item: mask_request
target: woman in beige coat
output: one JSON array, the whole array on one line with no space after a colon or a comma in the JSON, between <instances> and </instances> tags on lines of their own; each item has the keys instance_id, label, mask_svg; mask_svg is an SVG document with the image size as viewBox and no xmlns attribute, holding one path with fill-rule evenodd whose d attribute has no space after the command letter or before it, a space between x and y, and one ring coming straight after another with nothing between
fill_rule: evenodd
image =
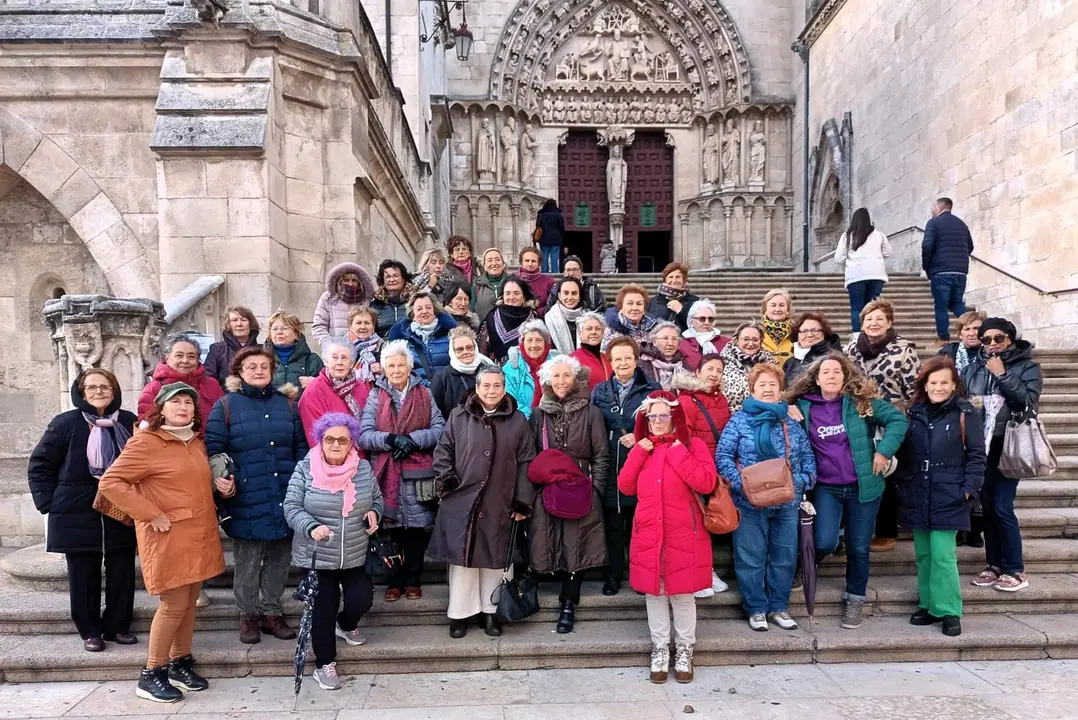
<instances>
[{"instance_id":1,"label":"woman in beige coat","mask_svg":"<svg viewBox=\"0 0 1078 720\"><path fill-rule=\"evenodd\" d=\"M195 620L195 605L202 582L225 571L212 487L226 497L235 493L233 478L212 480L205 447L198 435L203 422L199 412L197 391L182 382L162 386L146 419L150 426L130 439L121 454L99 481L100 493L134 520L144 581L148 594L160 596L160 604L151 625L147 666L143 670L135 693L141 698L169 704L184 697L178 688L191 691L205 690L209 684L194 671L191 651Z\"/></svg>"}]
</instances>

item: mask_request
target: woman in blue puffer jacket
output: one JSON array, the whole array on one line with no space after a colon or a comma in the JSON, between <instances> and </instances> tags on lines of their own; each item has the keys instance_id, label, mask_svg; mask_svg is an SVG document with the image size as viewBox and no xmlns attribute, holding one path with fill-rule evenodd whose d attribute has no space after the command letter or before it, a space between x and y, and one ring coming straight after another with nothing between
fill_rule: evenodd
<instances>
[{"instance_id":1,"label":"woman in blue puffer jacket","mask_svg":"<svg viewBox=\"0 0 1078 720\"><path fill-rule=\"evenodd\" d=\"M435 295L428 291L419 291L410 299L406 318L398 322L391 328L387 341L402 340L406 341L413 355L415 370L425 386L429 386L432 379L440 371L450 365L449 341L449 332L456 327L457 323L443 308Z\"/></svg>"},{"instance_id":2,"label":"woman in blue puffer jacket","mask_svg":"<svg viewBox=\"0 0 1078 720\"><path fill-rule=\"evenodd\" d=\"M216 402L207 421L206 447L208 456L227 455L234 465L235 492L221 503L228 518L224 523L225 532L232 538L235 565L234 588L235 599L241 613L240 641L247 644L258 643L263 632L281 639L293 639L296 633L284 622L281 602L291 558L291 530L286 522L282 506L295 465L307 454L308 447L295 399L296 389L289 384L277 389L272 383L276 360L271 351L261 347L249 347L237 353L231 366L232 374L225 383L230 393Z\"/></svg>"}]
</instances>

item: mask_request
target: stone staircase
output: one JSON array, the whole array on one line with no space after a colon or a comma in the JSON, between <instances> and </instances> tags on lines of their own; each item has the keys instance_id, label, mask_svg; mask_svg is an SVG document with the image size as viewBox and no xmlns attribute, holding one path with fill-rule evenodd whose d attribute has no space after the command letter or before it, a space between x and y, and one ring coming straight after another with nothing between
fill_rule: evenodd
<instances>
[{"instance_id":1,"label":"stone staircase","mask_svg":"<svg viewBox=\"0 0 1078 720\"><path fill-rule=\"evenodd\" d=\"M803 625L795 632L751 633L743 619L736 582L729 592L698 602L699 623L696 662L701 665L774 663L1057 658L1078 656L1078 409L1078 372L1073 371L1078 351L1035 351L1046 375L1041 417L1047 426L1062 467L1050 478L1020 482L1017 505L1025 539L1024 556L1032 587L1015 595L963 585L966 617L961 638L946 638L935 628L913 628L906 621L917 604L913 544L902 540L893 552L873 555L865 624L859 632L838 629L845 561L831 558L822 565L814 616L809 620L801 593L794 593L791 612ZM342 673L371 673L567 667L643 666L650 648L643 599L627 588L611 599L601 595L597 576L587 578L575 632L565 637L552 633L558 605L554 585L543 586L540 613L492 640L474 628L464 640L448 638L444 568L429 564L423 600L385 603L377 589L374 607L364 621L370 644L360 647L338 646ZM143 634L139 645L124 648L110 644L105 653L84 653L69 618L64 561L36 546L10 553L0 561L0 676L7 682L134 679L145 658L145 636L157 602L140 591L135 600L135 630ZM693 291L717 301L720 327L725 331L758 314L760 297L773 286L793 290L795 309L823 310L845 340L848 335L848 307L840 276L760 271L693 273ZM295 644L266 638L256 646L243 646L237 640L237 618L228 573L208 583L211 605L198 611L195 647L201 669L209 676L289 675ZM930 355L934 336L928 282L912 275L895 275L884 294L896 304L898 330ZM25 460L0 462L0 494L25 492ZM660 282L655 275L597 276L611 300L621 284L635 280L651 290ZM984 551L963 547L957 551L964 583L984 566ZM725 579L733 576L728 540L717 539L716 566ZM301 608L289 596L284 607L295 622ZM231 568L231 544L225 540L226 560Z\"/></svg>"}]
</instances>

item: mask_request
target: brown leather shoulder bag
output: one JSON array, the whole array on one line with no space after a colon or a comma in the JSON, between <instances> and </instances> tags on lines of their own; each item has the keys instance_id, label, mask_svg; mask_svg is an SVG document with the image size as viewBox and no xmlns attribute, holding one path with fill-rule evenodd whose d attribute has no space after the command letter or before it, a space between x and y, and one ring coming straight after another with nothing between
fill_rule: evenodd
<instances>
[{"instance_id":1,"label":"brown leather shoulder bag","mask_svg":"<svg viewBox=\"0 0 1078 720\"><path fill-rule=\"evenodd\" d=\"M772 507L790 502L794 499L794 486L791 467L789 459L790 445L788 427L784 420L783 427L785 446L785 453L783 457L765 460L744 468L738 463L742 479L742 491L751 505L760 509Z\"/></svg>"}]
</instances>

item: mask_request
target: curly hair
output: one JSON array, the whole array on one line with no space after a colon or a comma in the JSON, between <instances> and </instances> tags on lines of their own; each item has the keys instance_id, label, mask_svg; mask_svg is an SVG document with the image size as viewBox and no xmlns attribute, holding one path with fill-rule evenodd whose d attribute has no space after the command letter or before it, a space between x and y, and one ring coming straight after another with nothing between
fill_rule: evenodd
<instances>
[{"instance_id":1,"label":"curly hair","mask_svg":"<svg viewBox=\"0 0 1078 720\"><path fill-rule=\"evenodd\" d=\"M446 239L446 249L451 255L457 246L462 245L466 246L470 254L474 254L473 245L472 241L468 237L460 235L452 235Z\"/></svg>"},{"instance_id":2,"label":"curly hair","mask_svg":"<svg viewBox=\"0 0 1078 720\"><path fill-rule=\"evenodd\" d=\"M833 334L833 329L826 317L823 313L812 311L808 311L800 314L794 318L790 331L790 336L796 340L801 328L805 321L812 320L820 324L822 331L822 339L825 340Z\"/></svg>"},{"instance_id":3,"label":"curly hair","mask_svg":"<svg viewBox=\"0 0 1078 720\"><path fill-rule=\"evenodd\" d=\"M753 366L748 375L748 386L750 394L761 376L766 375L771 375L776 378L780 386L784 385L785 379L785 374L783 370L776 365L769 363L763 363L762 362Z\"/></svg>"},{"instance_id":4,"label":"curly hair","mask_svg":"<svg viewBox=\"0 0 1078 720\"><path fill-rule=\"evenodd\" d=\"M378 318L378 312L367 305L360 305L350 309L347 319L348 327L350 328L355 318L360 315L367 315L370 319L374 328L377 328Z\"/></svg>"},{"instance_id":5,"label":"curly hair","mask_svg":"<svg viewBox=\"0 0 1078 720\"><path fill-rule=\"evenodd\" d=\"M263 356L269 359L270 363L270 370L271 374L276 371L277 363L277 358L275 353L262 346L251 346L240 349L234 357L229 367L230 374L236 377L240 377L244 362L251 357Z\"/></svg>"},{"instance_id":6,"label":"curly hair","mask_svg":"<svg viewBox=\"0 0 1078 720\"><path fill-rule=\"evenodd\" d=\"M385 270L392 268L398 270L406 284L411 282L413 276L402 262L392 259L386 259L380 263L376 276L377 280L377 284L380 288L384 288L385 284Z\"/></svg>"},{"instance_id":7,"label":"curly hair","mask_svg":"<svg viewBox=\"0 0 1078 720\"><path fill-rule=\"evenodd\" d=\"M855 401L858 413L862 418L872 415L872 400L881 396L878 387L873 380L862 374L846 356L838 352L832 351L815 362L799 377L795 381L785 393L785 397L788 402L794 402L809 394L817 394L821 392L818 381L818 377L823 363L830 361L838 362L842 368L844 380L841 392Z\"/></svg>"},{"instance_id":8,"label":"curly hair","mask_svg":"<svg viewBox=\"0 0 1078 720\"><path fill-rule=\"evenodd\" d=\"M353 445L356 445L361 430L359 421L352 415L348 413L338 412L329 412L324 414L316 420L312 429L312 434L316 442L320 445L328 430L334 427L342 426L347 428L351 437Z\"/></svg>"},{"instance_id":9,"label":"curly hair","mask_svg":"<svg viewBox=\"0 0 1078 720\"><path fill-rule=\"evenodd\" d=\"M427 290L420 290L413 295L409 300L406 307L407 317L414 319L414 308L417 301L424 299L428 299L431 303L436 316L444 312L442 304L437 295Z\"/></svg>"},{"instance_id":10,"label":"curly hair","mask_svg":"<svg viewBox=\"0 0 1078 720\"><path fill-rule=\"evenodd\" d=\"M561 364L569 366L573 372L574 378L579 378L580 374L582 370L582 366L578 359L569 355L557 355L552 356L545 360L538 371L538 375L540 382L543 387L550 387L554 369L557 365Z\"/></svg>"}]
</instances>

